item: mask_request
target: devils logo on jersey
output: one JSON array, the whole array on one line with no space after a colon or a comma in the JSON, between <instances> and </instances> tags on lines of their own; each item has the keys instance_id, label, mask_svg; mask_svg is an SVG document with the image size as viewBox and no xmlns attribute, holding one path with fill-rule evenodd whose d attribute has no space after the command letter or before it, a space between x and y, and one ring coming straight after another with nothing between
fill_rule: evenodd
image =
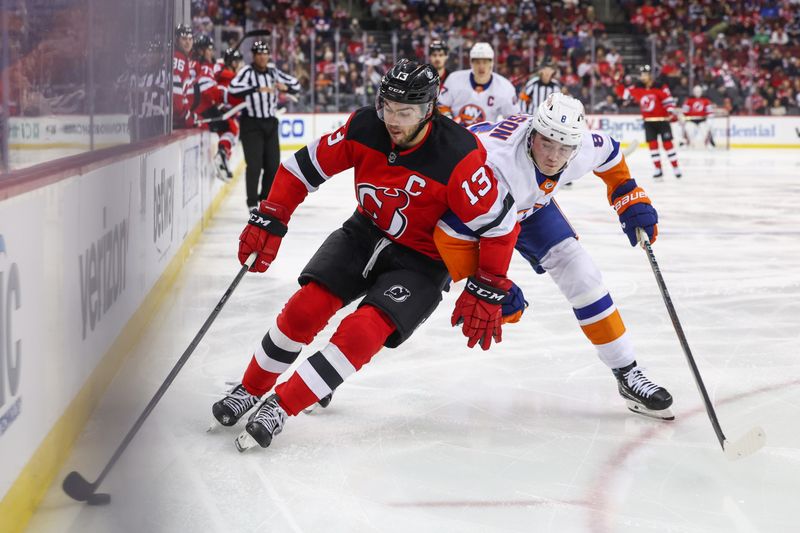
<instances>
[{"instance_id":1,"label":"devils logo on jersey","mask_svg":"<svg viewBox=\"0 0 800 533\"><path fill-rule=\"evenodd\" d=\"M458 114L462 124L469 126L486 120L486 114L482 108L473 104L467 104L461 108Z\"/></svg>"},{"instance_id":2,"label":"devils logo on jersey","mask_svg":"<svg viewBox=\"0 0 800 533\"><path fill-rule=\"evenodd\" d=\"M655 108L656 103L656 99L654 95L647 94L642 97L640 101L640 107L643 112L652 112Z\"/></svg>"},{"instance_id":3,"label":"devils logo on jersey","mask_svg":"<svg viewBox=\"0 0 800 533\"><path fill-rule=\"evenodd\" d=\"M359 202L364 212L371 217L376 226L392 237L397 238L405 231L408 221L402 210L409 205L410 199L408 192L403 189L396 188L376 187L367 183L358 184L357 194Z\"/></svg>"}]
</instances>

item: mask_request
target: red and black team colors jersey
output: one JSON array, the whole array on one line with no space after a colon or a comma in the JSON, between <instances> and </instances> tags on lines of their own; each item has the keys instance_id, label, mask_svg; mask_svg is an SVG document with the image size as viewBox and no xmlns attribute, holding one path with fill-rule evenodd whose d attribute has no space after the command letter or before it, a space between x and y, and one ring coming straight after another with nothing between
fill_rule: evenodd
<instances>
[{"instance_id":1,"label":"red and black team colors jersey","mask_svg":"<svg viewBox=\"0 0 800 533\"><path fill-rule=\"evenodd\" d=\"M514 202L508 190L496 180L490 169L485 165L486 151L473 134L447 118L435 114L425 139L415 147L402 151L393 145L384 124L371 106L356 110L341 128L314 141L283 162L278 171L268 201L282 205L292 212L304 198L333 176L349 168L354 168L356 197L359 211L364 214L391 240L436 259L441 259L432 238L436 223L447 210L451 210L481 238L481 268L497 275L505 275L513 248L516 232Z\"/></svg>"}]
</instances>

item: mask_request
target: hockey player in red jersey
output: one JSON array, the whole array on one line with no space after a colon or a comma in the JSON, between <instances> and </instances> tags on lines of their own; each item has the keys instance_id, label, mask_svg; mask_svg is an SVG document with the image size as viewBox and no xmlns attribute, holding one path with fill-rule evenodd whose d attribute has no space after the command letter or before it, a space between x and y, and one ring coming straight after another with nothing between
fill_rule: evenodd
<instances>
[{"instance_id":1,"label":"hockey player in red jersey","mask_svg":"<svg viewBox=\"0 0 800 533\"><path fill-rule=\"evenodd\" d=\"M175 31L175 49L173 59L173 127L178 128L186 127L186 120L189 115L191 78L190 65L190 55L193 45L193 35L191 27L186 24L179 24Z\"/></svg>"},{"instance_id":2,"label":"hockey player in red jersey","mask_svg":"<svg viewBox=\"0 0 800 533\"><path fill-rule=\"evenodd\" d=\"M616 91L619 97L626 99L633 99L638 102L644 122L645 137L648 144L655 168L654 179L660 180L663 176L658 140L659 136L673 169L674 176L679 179L682 175L678 163L677 155L674 146L670 122L677 117L678 111L675 106L675 101L666 85L659 87L655 86L650 66L641 67L640 80L643 85L626 87L618 84Z\"/></svg>"},{"instance_id":3,"label":"hockey player in red jersey","mask_svg":"<svg viewBox=\"0 0 800 533\"><path fill-rule=\"evenodd\" d=\"M232 175L229 165L232 149L236 145L239 134L239 124L237 116L231 116L223 122L218 124L220 139L218 145L218 151L215 158L219 171L231 179ZM242 54L237 50L230 48L224 52L222 65L217 69L216 80L219 86L225 90L225 108L232 108L242 103L244 99L230 94L227 89L241 67L244 61Z\"/></svg>"},{"instance_id":4,"label":"hockey player in red jersey","mask_svg":"<svg viewBox=\"0 0 800 533\"><path fill-rule=\"evenodd\" d=\"M203 126L216 133L220 136L217 153L215 157L216 165L219 171L219 176L224 180L232 179L232 173L228 165L231 155L231 150L236 141L239 129L237 120L233 117L226 119L220 119L223 109L230 106L230 96L227 89L230 79L227 84L218 83L218 74L222 72L214 58L214 43L212 39L206 36L202 36L197 39L195 46L195 69L196 77L192 86L189 124L193 125L200 119L218 119L207 123ZM240 59L242 54L236 52ZM238 104L242 99L236 98Z\"/></svg>"},{"instance_id":5,"label":"hockey player in red jersey","mask_svg":"<svg viewBox=\"0 0 800 533\"><path fill-rule=\"evenodd\" d=\"M282 429L287 418L328 397L348 377L370 361L383 346L395 348L407 339L436 308L450 277L433 241L434 226L448 209L454 211L480 238L478 270L469 278L452 314L453 325L461 325L470 347L479 343L484 350L501 339L501 301L513 286L506 274L518 230L513 198L486 165L486 151L472 134L435 111L440 79L431 65L401 59L382 79L376 105L356 110L341 128L310 143L281 164L268 197L254 211L240 237L239 259L243 264L254 251L258 256L251 270L262 272L274 261L291 216L305 197L338 173L354 167L357 211L328 237L299 275L300 289L291 297L253 354L241 383L211 408L220 424L230 427L255 406L297 358L303 345L309 344L338 310L361 297L358 308L342 320L326 347L310 356L254 410L236 442L240 452L257 444L265 448Z\"/></svg>"},{"instance_id":6,"label":"hockey player in red jersey","mask_svg":"<svg viewBox=\"0 0 800 533\"><path fill-rule=\"evenodd\" d=\"M687 141L690 146L703 147L707 144L711 146L716 146L713 138L708 119L714 115L715 111L715 106L708 98L703 97L703 88L696 85L693 89L693 97L687 99L682 106L683 113L686 119L685 126Z\"/></svg>"},{"instance_id":7,"label":"hockey player in red jersey","mask_svg":"<svg viewBox=\"0 0 800 533\"><path fill-rule=\"evenodd\" d=\"M428 47L429 59L430 63L436 70L440 80L440 89L447 77L448 73L446 69L446 65L449 53L449 47L445 41L436 39L431 41Z\"/></svg>"}]
</instances>

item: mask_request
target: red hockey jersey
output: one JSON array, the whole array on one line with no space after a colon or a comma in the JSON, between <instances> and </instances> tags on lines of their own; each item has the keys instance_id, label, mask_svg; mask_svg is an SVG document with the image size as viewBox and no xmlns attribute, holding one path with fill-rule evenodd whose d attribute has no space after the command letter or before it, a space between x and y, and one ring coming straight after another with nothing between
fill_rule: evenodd
<instances>
[{"instance_id":1,"label":"red hockey jersey","mask_svg":"<svg viewBox=\"0 0 800 533\"><path fill-rule=\"evenodd\" d=\"M686 118L690 120L698 120L707 118L713 115L714 111L714 104L707 98L702 97L700 98L688 98L684 103L682 107L683 112Z\"/></svg>"},{"instance_id":2,"label":"red hockey jersey","mask_svg":"<svg viewBox=\"0 0 800 533\"><path fill-rule=\"evenodd\" d=\"M666 85L660 88L656 87L645 88L632 86L626 87L619 85L616 89L617 95L624 99L628 99L633 98L639 105L644 121L659 121L670 120L672 117L671 111L675 110L675 101Z\"/></svg>"},{"instance_id":3,"label":"red hockey jersey","mask_svg":"<svg viewBox=\"0 0 800 533\"><path fill-rule=\"evenodd\" d=\"M503 184L497 181L490 168L485 165L486 151L474 135L454 122L440 115L435 115L424 140L413 148L401 151L392 143L385 126L373 107L364 107L351 114L346 124L337 130L314 141L285 160L280 166L268 200L285 207L291 213L304 198L333 176L349 168L354 168L357 209L368 218L391 240L435 259L441 259L433 240L434 227L448 208L480 236L480 267L492 274L505 276L516 239L516 224L513 198Z\"/></svg>"},{"instance_id":4,"label":"red hockey jersey","mask_svg":"<svg viewBox=\"0 0 800 533\"><path fill-rule=\"evenodd\" d=\"M173 108L176 125L182 125L189 107L189 103L191 81L190 62L187 56L181 50L175 50L173 58Z\"/></svg>"}]
</instances>

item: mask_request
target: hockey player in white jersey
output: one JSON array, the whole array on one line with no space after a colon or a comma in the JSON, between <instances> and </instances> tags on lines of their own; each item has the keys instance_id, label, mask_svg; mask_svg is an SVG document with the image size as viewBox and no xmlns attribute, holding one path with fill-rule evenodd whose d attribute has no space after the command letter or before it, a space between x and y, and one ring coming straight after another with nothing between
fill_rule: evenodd
<instances>
[{"instance_id":1,"label":"hockey player in white jersey","mask_svg":"<svg viewBox=\"0 0 800 533\"><path fill-rule=\"evenodd\" d=\"M619 312L602 280L601 272L577 239L575 232L553 199L561 186L592 172L605 181L609 203L614 208L632 247L637 244L637 227L645 230L651 242L656 241L658 216L646 194L631 177L618 142L606 134L586 129L583 106L577 99L555 92L537 108L536 115L513 115L500 122L477 124L471 128L487 150L487 163L499 181L505 183L514 198L521 230L515 247L539 274L548 273L572 307L581 329L595 347L600 358L612 371L618 382L618 389L631 411L656 418L670 420L674 418L670 410L672 398L667 390L651 381L637 364L634 349ZM436 244L454 280L462 279L474 273L477 252L476 236L449 212L440 220L435 233ZM510 314L509 302L504 302L504 314Z\"/></svg>"},{"instance_id":2,"label":"hockey player in white jersey","mask_svg":"<svg viewBox=\"0 0 800 533\"><path fill-rule=\"evenodd\" d=\"M518 112L518 104L515 88L507 78L493 72L494 52L490 44L485 42L477 42L470 50L471 69L452 72L443 83L439 99L439 108L442 113L463 125L468 126L486 121L492 122Z\"/></svg>"}]
</instances>

